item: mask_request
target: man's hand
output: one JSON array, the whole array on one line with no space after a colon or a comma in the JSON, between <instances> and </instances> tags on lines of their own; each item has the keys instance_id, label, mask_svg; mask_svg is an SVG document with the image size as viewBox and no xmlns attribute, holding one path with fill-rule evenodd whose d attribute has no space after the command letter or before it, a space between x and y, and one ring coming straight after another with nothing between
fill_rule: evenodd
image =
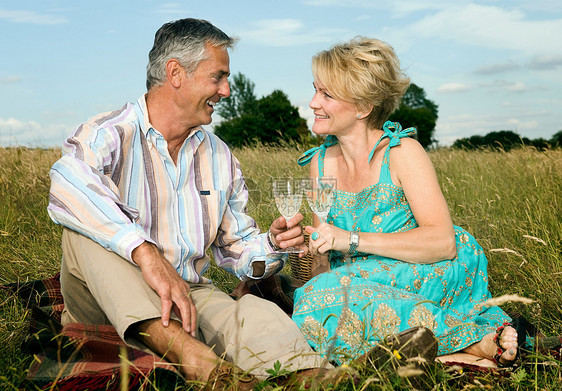
<instances>
[{"instance_id":1,"label":"man's hand","mask_svg":"<svg viewBox=\"0 0 562 391\"><path fill-rule=\"evenodd\" d=\"M282 216L273 221L270 230L274 244L281 248L294 247L304 250L305 252L299 253L299 257L306 256L308 248L304 243L304 239L303 230L300 224L303 219L303 215L301 213L297 213L294 217L287 221Z\"/></svg>"},{"instance_id":2,"label":"man's hand","mask_svg":"<svg viewBox=\"0 0 562 391\"><path fill-rule=\"evenodd\" d=\"M164 257L158 248L153 243L145 242L132 251L132 258L135 263L139 265L144 279L151 288L160 296L161 302L161 317L164 328L168 326L172 309L181 320L183 329L195 338L196 324L196 309L190 295L190 288L188 283L184 280L181 277L173 267Z\"/></svg>"}]
</instances>

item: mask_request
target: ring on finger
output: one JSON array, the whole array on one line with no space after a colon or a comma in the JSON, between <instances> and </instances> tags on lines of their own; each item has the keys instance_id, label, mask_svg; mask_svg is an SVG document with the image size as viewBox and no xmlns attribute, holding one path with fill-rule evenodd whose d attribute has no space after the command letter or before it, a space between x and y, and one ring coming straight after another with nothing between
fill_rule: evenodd
<instances>
[{"instance_id":1,"label":"ring on finger","mask_svg":"<svg viewBox=\"0 0 562 391\"><path fill-rule=\"evenodd\" d=\"M318 232L313 232L311 235L311 239L313 240L317 240L320 236Z\"/></svg>"}]
</instances>

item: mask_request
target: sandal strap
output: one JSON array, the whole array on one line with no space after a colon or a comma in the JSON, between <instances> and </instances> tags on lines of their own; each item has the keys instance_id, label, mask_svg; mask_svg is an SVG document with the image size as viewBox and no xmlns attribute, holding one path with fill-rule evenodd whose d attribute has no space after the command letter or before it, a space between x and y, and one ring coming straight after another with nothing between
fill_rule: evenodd
<instances>
[{"instance_id":1,"label":"sandal strap","mask_svg":"<svg viewBox=\"0 0 562 391\"><path fill-rule=\"evenodd\" d=\"M502 364L500 361L501 356L502 356L505 351L505 350L500 347L498 347L496 352L492 359L496 365L501 366Z\"/></svg>"},{"instance_id":2,"label":"sandal strap","mask_svg":"<svg viewBox=\"0 0 562 391\"><path fill-rule=\"evenodd\" d=\"M503 324L496 329L495 334L493 339L496 344L498 347L498 348L503 350L500 343L501 335L502 335L505 328L509 326L509 327L513 327L513 325L509 322L504 322Z\"/></svg>"},{"instance_id":3,"label":"sandal strap","mask_svg":"<svg viewBox=\"0 0 562 391\"><path fill-rule=\"evenodd\" d=\"M506 327L514 327L512 323L508 322L504 322L502 325L497 328L493 339L497 346L497 350L495 354L492 359L497 366L501 368L514 366L515 360L507 361L505 363L501 363L500 360L501 356L505 353L505 348L504 350L500 343L502 333ZM517 351L519 356L520 347L518 347Z\"/></svg>"}]
</instances>

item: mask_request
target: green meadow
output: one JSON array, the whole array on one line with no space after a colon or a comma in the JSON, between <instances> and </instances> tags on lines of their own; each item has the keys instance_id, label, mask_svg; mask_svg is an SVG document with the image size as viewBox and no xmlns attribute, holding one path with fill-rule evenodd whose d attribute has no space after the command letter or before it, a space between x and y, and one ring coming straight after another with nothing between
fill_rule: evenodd
<instances>
[{"instance_id":1,"label":"green meadow","mask_svg":"<svg viewBox=\"0 0 562 391\"><path fill-rule=\"evenodd\" d=\"M562 335L562 149L540 151L527 147L504 152L484 150L470 151L442 148L430 153L455 224L465 228L474 235L484 249L489 261L490 290L495 297L512 293L533 300L531 304L510 302L502 306L505 310L520 313L537 326L545 335ZM50 183L48 173L50 167L60 155L59 149L0 148L0 284L44 278L54 275L60 267L60 227L51 222L46 211ZM561 362L538 355L525 365L503 376L487 373L471 373L434 364L428 371L423 388L439 390L492 389L534 390L558 389L562 381ZM275 147L253 146L233 150L242 165L251 196L248 211L263 230L278 215L270 194L270 179L277 176L305 176L308 169L297 166L296 160L304 148L295 146ZM0 291L0 389L18 389L33 358L21 354L20 347L26 332L29 313L14 296ZM348 385L341 388L350 390L383 389L412 389L410 380L389 370L368 370L361 367L359 385ZM236 285L235 279L215 267L209 273L219 286L228 290ZM301 210L307 223L311 221L311 212L304 205ZM550 362L546 371L536 363ZM291 273L288 265L285 271Z\"/></svg>"}]
</instances>

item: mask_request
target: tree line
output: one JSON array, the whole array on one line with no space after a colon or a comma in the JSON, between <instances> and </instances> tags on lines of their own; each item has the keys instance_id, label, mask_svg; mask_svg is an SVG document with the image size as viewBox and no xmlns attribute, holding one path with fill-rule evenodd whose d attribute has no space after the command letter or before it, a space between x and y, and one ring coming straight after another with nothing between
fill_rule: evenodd
<instances>
[{"instance_id":1,"label":"tree line","mask_svg":"<svg viewBox=\"0 0 562 391\"><path fill-rule=\"evenodd\" d=\"M521 136L515 132L510 130L502 130L498 131L492 131L483 136L479 135L474 135L467 138L456 139L452 147L472 150L484 148L493 149L501 149L506 151L523 146L530 146L540 150L562 147L562 129L554 134L549 140L542 138L531 139Z\"/></svg>"},{"instance_id":2,"label":"tree line","mask_svg":"<svg viewBox=\"0 0 562 391\"><path fill-rule=\"evenodd\" d=\"M217 112L223 120L214 129L216 135L232 147L239 147L257 142L268 145L277 145L289 142L295 142L308 145L321 143L321 139L310 132L305 119L300 116L297 107L293 106L284 92L278 89L269 94L258 99L255 94L255 84L240 72L232 76L231 95L227 98L223 98L217 108ZM438 143L434 137L435 128L438 117L438 105L426 97L425 91L420 87L412 83L405 94L398 109L390 116L389 120L399 122L403 128L414 127L418 130L416 138L425 149L436 148ZM562 130L555 134L550 140L540 139L531 140L508 130L489 132L486 136L473 136L456 140L452 147L457 148L475 149L484 147L510 149L517 146L528 145L541 149L560 147L562 143Z\"/></svg>"}]
</instances>

